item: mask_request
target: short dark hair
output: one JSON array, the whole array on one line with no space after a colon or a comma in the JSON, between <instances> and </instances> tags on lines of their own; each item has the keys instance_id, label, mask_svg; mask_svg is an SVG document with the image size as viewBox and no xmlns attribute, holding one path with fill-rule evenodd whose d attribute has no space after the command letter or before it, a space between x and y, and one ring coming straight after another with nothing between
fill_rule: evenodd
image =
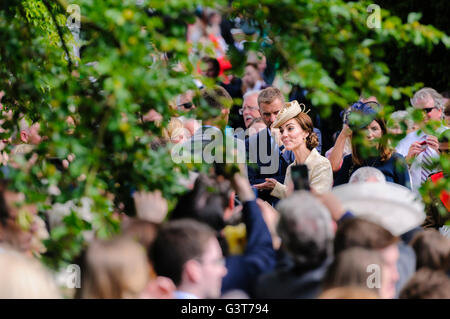
<instances>
[{"instance_id":1,"label":"short dark hair","mask_svg":"<svg viewBox=\"0 0 450 319\"><path fill-rule=\"evenodd\" d=\"M344 221L339 226L336 232L334 242L334 252L337 254L346 249L353 247L360 247L370 249L383 249L397 242L399 238L392 235L389 231L375 223L359 218L352 218Z\"/></svg>"},{"instance_id":2,"label":"short dark hair","mask_svg":"<svg viewBox=\"0 0 450 319\"><path fill-rule=\"evenodd\" d=\"M217 85L211 88L203 88L200 92L203 99L205 100L209 107L215 109L219 111L231 108L233 101L231 95L222 87Z\"/></svg>"},{"instance_id":3,"label":"short dark hair","mask_svg":"<svg viewBox=\"0 0 450 319\"><path fill-rule=\"evenodd\" d=\"M162 225L149 251L149 257L153 264L156 274L170 278L176 286L180 285L184 266L187 261L201 257L204 253L207 244L210 239L215 238L215 232L207 225L191 219L182 219L174 221L170 221Z\"/></svg>"},{"instance_id":4,"label":"short dark hair","mask_svg":"<svg viewBox=\"0 0 450 319\"><path fill-rule=\"evenodd\" d=\"M432 270L428 268L422 268L413 275L413 276L406 284L402 289L399 296L400 299L450 299L450 280L446 274L442 271L438 271Z\"/></svg>"},{"instance_id":5,"label":"short dark hair","mask_svg":"<svg viewBox=\"0 0 450 319\"><path fill-rule=\"evenodd\" d=\"M210 57L203 57L201 60L202 62L207 63L211 63L213 66L213 70L214 72L213 77L218 77L218 76L220 72L220 65L217 59Z\"/></svg>"},{"instance_id":6,"label":"short dark hair","mask_svg":"<svg viewBox=\"0 0 450 319\"><path fill-rule=\"evenodd\" d=\"M434 229L427 229L415 235L410 244L416 253L417 259L417 269L424 267L436 270L441 270L446 271L450 270L450 239L447 238Z\"/></svg>"}]
</instances>

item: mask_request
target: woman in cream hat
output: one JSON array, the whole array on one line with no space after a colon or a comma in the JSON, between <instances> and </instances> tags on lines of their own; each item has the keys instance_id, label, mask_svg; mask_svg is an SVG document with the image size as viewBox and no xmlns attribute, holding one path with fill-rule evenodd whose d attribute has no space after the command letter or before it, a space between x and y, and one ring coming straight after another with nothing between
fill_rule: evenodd
<instances>
[{"instance_id":1,"label":"woman in cream hat","mask_svg":"<svg viewBox=\"0 0 450 319\"><path fill-rule=\"evenodd\" d=\"M306 107L295 100L286 104L277 116L276 120L273 125L273 128L279 128L282 142L287 150L293 151L295 158L295 162L288 166L285 179L284 185L271 178L266 179L266 183L274 185L271 195L280 198L286 197L288 189L287 183L291 181L291 169L292 165L305 164L308 168L308 176L310 187L315 191L319 193L324 193L331 190L333 182L333 176L330 161L319 154L315 148L318 144L318 137L313 131L313 124L311 118L304 112Z\"/></svg>"}]
</instances>

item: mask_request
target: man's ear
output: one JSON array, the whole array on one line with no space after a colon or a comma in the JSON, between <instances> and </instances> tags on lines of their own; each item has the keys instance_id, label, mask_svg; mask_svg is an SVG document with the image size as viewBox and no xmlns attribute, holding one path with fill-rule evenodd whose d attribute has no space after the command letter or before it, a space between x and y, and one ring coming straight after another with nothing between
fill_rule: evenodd
<instances>
[{"instance_id":1,"label":"man's ear","mask_svg":"<svg viewBox=\"0 0 450 319\"><path fill-rule=\"evenodd\" d=\"M223 217L225 221L229 219L233 215L234 209L234 203L235 193L236 192L232 191L229 198L228 204L229 205L225 208Z\"/></svg>"},{"instance_id":2,"label":"man's ear","mask_svg":"<svg viewBox=\"0 0 450 319\"><path fill-rule=\"evenodd\" d=\"M23 143L27 143L28 142L28 138L29 136L27 131L26 130L22 130L20 133L20 138Z\"/></svg>"},{"instance_id":3,"label":"man's ear","mask_svg":"<svg viewBox=\"0 0 450 319\"><path fill-rule=\"evenodd\" d=\"M191 259L186 262L183 268L182 281L186 280L191 283L196 283L200 281L202 275L201 270L201 266L199 262L193 259Z\"/></svg>"},{"instance_id":4,"label":"man's ear","mask_svg":"<svg viewBox=\"0 0 450 319\"><path fill-rule=\"evenodd\" d=\"M149 299L173 299L173 294L176 290L176 286L170 278L162 276L159 276L150 280L146 287L145 291L142 295L142 298Z\"/></svg>"},{"instance_id":5,"label":"man's ear","mask_svg":"<svg viewBox=\"0 0 450 319\"><path fill-rule=\"evenodd\" d=\"M176 288L175 284L173 282L170 278L161 276L159 276L155 279L157 288L160 294L160 298L171 299L173 299L173 293L175 292Z\"/></svg>"}]
</instances>

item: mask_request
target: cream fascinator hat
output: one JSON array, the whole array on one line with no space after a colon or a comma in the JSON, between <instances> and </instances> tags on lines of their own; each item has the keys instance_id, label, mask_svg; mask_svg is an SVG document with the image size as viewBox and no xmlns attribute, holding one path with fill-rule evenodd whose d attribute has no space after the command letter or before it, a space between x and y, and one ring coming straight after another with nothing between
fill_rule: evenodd
<instances>
[{"instance_id":1,"label":"cream fascinator hat","mask_svg":"<svg viewBox=\"0 0 450 319\"><path fill-rule=\"evenodd\" d=\"M299 114L303 112L308 114L309 110L305 111L307 107L303 104L304 103L300 104L295 100L293 100L293 101L285 103L284 107L281 110L278 114L275 121L272 126L274 128L278 128L286 122L291 119L295 117Z\"/></svg>"}]
</instances>

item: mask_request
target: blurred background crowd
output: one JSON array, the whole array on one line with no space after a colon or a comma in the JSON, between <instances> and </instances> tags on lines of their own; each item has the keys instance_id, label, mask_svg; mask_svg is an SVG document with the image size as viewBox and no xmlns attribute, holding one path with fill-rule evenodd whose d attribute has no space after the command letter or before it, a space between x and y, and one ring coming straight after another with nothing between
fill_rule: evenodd
<instances>
[{"instance_id":1,"label":"blurred background crowd","mask_svg":"<svg viewBox=\"0 0 450 319\"><path fill-rule=\"evenodd\" d=\"M215 163L207 172L191 169L187 177L176 182L186 189L173 208L160 192L134 191L133 197L136 216L130 217L117 211L121 232L108 240L87 236L88 244L74 264L80 266L72 273L53 273L40 263L40 257L49 253L43 243L65 215L70 215L73 203L54 204L39 212L37 206L24 204L24 194L8 189L10 181L6 177L0 184L0 298L269 298L354 298L385 299L450 298L450 200L448 188L442 190L425 203L419 189L424 183L444 185L448 179L449 167L442 167L439 157L448 155L448 139L450 135L450 91L439 92L429 87L418 89L410 98L410 107L387 115L376 96L362 96L356 101L348 101L348 108L325 122L308 98L308 91L298 85L287 85L263 50L244 50L245 43L254 41L258 33L252 23L242 18L223 19L220 13L210 8L199 8L195 22L187 26L186 40L192 53L199 57L198 72L206 82L196 79L197 89L189 90L175 98L169 107L177 114L166 122L156 110L151 110L141 119L162 128L150 147L188 150L188 155L202 156L216 133L237 143L237 152L245 153L245 163ZM11 155L1 154L3 174L23 168L23 156L32 154L37 145L49 138L39 122L20 118L20 131L2 142L14 146ZM237 74L228 57L229 51L236 51L245 56L245 68ZM62 173L73 163L75 155L51 159ZM90 203L81 211L87 220L91 219ZM35 163L32 156L25 164L29 170ZM200 105L212 111L205 115ZM3 114L8 119L8 110L2 107ZM76 126L69 116L66 123Z\"/></svg>"}]
</instances>

